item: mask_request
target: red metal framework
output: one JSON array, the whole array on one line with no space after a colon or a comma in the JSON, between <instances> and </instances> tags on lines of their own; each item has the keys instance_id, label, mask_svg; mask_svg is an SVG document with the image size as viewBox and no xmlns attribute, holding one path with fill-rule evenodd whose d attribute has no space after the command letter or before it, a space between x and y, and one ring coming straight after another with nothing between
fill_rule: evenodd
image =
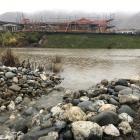
<instances>
[{"instance_id":1,"label":"red metal framework","mask_svg":"<svg viewBox=\"0 0 140 140\"><path fill-rule=\"evenodd\" d=\"M26 18L23 15L21 22L19 23L13 23L11 24L15 24L20 27L16 29L18 30L16 31L32 32L36 31L43 32L58 32L75 33L83 33L81 32L90 33L104 33L111 32L111 30L114 26L111 25L111 21L114 20L110 18L108 19L95 19L83 18L72 20L67 20L59 21L55 20L47 22L39 22L31 21L30 19ZM7 24L12 22L6 22Z\"/></svg>"}]
</instances>

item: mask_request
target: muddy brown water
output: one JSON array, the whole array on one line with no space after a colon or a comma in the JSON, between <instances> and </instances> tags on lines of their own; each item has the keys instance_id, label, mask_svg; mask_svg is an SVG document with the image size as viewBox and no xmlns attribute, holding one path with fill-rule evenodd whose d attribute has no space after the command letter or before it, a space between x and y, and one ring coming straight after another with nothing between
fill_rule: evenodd
<instances>
[{"instance_id":1,"label":"muddy brown water","mask_svg":"<svg viewBox=\"0 0 140 140\"><path fill-rule=\"evenodd\" d=\"M56 55L61 57L63 65L60 74L64 79L64 80L61 85L66 88L75 89L85 89L93 85L103 79L108 79L110 80L116 78L129 78L133 77L138 76L140 75L140 50L136 49L57 49L29 48L14 48L13 51L22 59L30 59L30 61L35 62L47 67L48 65L51 61Z\"/></svg>"}]
</instances>

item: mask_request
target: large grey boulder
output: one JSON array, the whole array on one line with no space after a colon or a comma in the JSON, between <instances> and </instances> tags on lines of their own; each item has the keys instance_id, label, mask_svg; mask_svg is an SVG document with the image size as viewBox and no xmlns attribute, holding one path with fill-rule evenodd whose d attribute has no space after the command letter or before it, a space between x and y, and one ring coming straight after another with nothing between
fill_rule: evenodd
<instances>
[{"instance_id":1,"label":"large grey boulder","mask_svg":"<svg viewBox=\"0 0 140 140\"><path fill-rule=\"evenodd\" d=\"M134 117L136 113L132 108L127 105L122 105L118 111L119 114L124 113L126 113L132 117Z\"/></svg>"},{"instance_id":2,"label":"large grey boulder","mask_svg":"<svg viewBox=\"0 0 140 140\"><path fill-rule=\"evenodd\" d=\"M114 90L117 92L118 92L127 88L128 88L128 87L120 85L116 85L118 86L115 86Z\"/></svg>"},{"instance_id":3,"label":"large grey boulder","mask_svg":"<svg viewBox=\"0 0 140 140\"><path fill-rule=\"evenodd\" d=\"M115 112L109 111L104 111L106 112L102 112L97 115L92 117L91 121L95 122L102 126L110 124L114 124L115 125L119 123L119 119L117 114Z\"/></svg>"},{"instance_id":4,"label":"large grey boulder","mask_svg":"<svg viewBox=\"0 0 140 140\"><path fill-rule=\"evenodd\" d=\"M94 111L94 109L93 102L89 101L85 101L78 104L78 105L82 110L86 112L87 111Z\"/></svg>"},{"instance_id":5,"label":"large grey boulder","mask_svg":"<svg viewBox=\"0 0 140 140\"><path fill-rule=\"evenodd\" d=\"M98 110L101 106L105 104L104 101L100 100L96 100L95 102L89 101L85 101L78 104L78 105L82 110L86 112L87 111L98 111Z\"/></svg>"},{"instance_id":6,"label":"large grey boulder","mask_svg":"<svg viewBox=\"0 0 140 140\"><path fill-rule=\"evenodd\" d=\"M126 79L118 79L120 80L116 81L115 85L128 86L128 83Z\"/></svg>"}]
</instances>

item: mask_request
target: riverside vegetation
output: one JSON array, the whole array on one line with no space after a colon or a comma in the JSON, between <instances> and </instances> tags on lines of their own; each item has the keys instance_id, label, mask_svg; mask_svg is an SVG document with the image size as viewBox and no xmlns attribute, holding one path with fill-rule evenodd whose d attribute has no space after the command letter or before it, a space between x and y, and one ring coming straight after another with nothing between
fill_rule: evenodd
<instances>
[{"instance_id":1,"label":"riverside vegetation","mask_svg":"<svg viewBox=\"0 0 140 140\"><path fill-rule=\"evenodd\" d=\"M9 67L2 64L0 66L0 139L17 140L94 140L140 140L140 81L131 79L116 79L111 81L103 80L99 83L93 86L86 90L73 90L65 89L59 86L62 80L57 74L46 73L45 71L40 71L39 69L33 70L27 65L25 64L14 67ZM61 102L50 103L54 105L40 105L37 103L41 96L51 96L54 92L54 90L57 96L59 96L61 92L63 95Z\"/></svg>"},{"instance_id":2,"label":"riverside vegetation","mask_svg":"<svg viewBox=\"0 0 140 140\"><path fill-rule=\"evenodd\" d=\"M8 32L4 33L0 33L0 46L23 47L35 47L54 48L99 48L107 48L109 49L114 48L118 49L120 48L124 49L127 48L131 49L136 48L140 48L140 35L133 35L109 34L64 34L57 34L41 33L37 32L31 33L13 33Z\"/></svg>"}]
</instances>

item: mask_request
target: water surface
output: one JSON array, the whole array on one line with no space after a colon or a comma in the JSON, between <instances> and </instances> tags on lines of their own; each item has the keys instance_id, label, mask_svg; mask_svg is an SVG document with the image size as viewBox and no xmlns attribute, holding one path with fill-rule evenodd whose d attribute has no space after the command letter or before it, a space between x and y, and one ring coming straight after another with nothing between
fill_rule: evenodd
<instances>
[{"instance_id":1,"label":"water surface","mask_svg":"<svg viewBox=\"0 0 140 140\"><path fill-rule=\"evenodd\" d=\"M56 55L61 56L63 65L63 69L60 73L64 80L61 85L65 87L65 88L78 89L85 89L89 87L103 79L108 79L110 80L116 78L129 78L134 77L140 75L140 50L136 49L83 49L54 49L32 48L18 48L14 49L13 49L21 59L29 59L34 62L45 65L47 66Z\"/></svg>"}]
</instances>

